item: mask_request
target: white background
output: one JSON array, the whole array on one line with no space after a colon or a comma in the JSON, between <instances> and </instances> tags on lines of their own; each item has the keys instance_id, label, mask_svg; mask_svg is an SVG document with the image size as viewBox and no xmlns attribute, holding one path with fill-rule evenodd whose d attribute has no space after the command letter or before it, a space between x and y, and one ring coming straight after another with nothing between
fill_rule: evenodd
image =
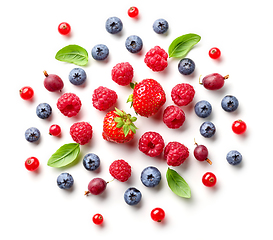
<instances>
[{"instance_id":1,"label":"white background","mask_svg":"<svg viewBox=\"0 0 273 240\"><path fill-rule=\"evenodd\" d=\"M41 1L6 1L1 7L0 23L1 27L1 164L0 168L1 188L1 239L90 239L96 238L107 239L116 237L136 239L140 237L154 239L179 238L188 239L272 239L272 157L272 80L272 15L270 1L204 1L200 0L184 1ZM92 106L92 94L94 89L102 85L115 90L119 96L117 107L134 114L125 100L132 90L128 87L121 87L111 80L111 70L114 65L126 61L134 67L134 82L147 78L154 78L162 84L167 96L166 103L157 115L148 119L139 116L136 124L138 128L134 141L126 144L109 143L102 139L102 121L106 112L100 112ZM165 174L168 167L163 157L151 158L138 151L138 138L148 130L160 132L166 143L177 140L189 148L190 156L183 165L174 168L188 183L192 191L192 199L186 199L176 196L168 187ZM168 59L168 67L164 72L154 73L144 63L144 54L157 44L166 50L174 38L187 33L198 33L203 39L186 55L195 61L196 67L193 76L182 76L177 69L179 59ZM55 169L47 166L47 160L62 144L73 142L69 134L69 127L76 121L88 121L93 127L93 137L89 144L82 146L77 164L65 169ZM196 93L193 103L183 109L186 115L186 121L180 129L174 130L168 129L162 121L162 110L172 103L170 92L175 85L182 82L189 83L195 88ZM55 105L60 94L48 92L43 85L43 70L59 75L65 83L63 91L76 93L81 99L83 105L79 115L70 119L62 115ZM82 87L73 86L68 79L68 74L75 65L57 61L54 57L57 51L68 44L78 44L89 52L89 63L84 68L87 74L87 83ZM108 170L110 163L117 159L125 159L132 167L132 177L125 183L114 181L108 184L106 192L100 196L83 196L89 182L93 177L101 177L108 181L112 180ZM213 112L208 119L216 125L217 131L212 139L204 139L199 132L199 127L204 120L197 117L193 110L194 103L205 98L212 104ZM230 76L222 90L211 92L198 84L198 78L214 72ZM153 189L146 188L140 181L141 170L151 165L158 167L163 175L159 186ZM193 156L194 138L199 143L207 146L213 165L196 161ZM144 44L142 52L138 54L130 54L124 46L125 40L131 34L140 35ZM81 159L89 152L97 153L101 160L100 171L89 172L84 169ZM123 193L130 186L138 187L143 196L141 203L133 207L126 204L123 199ZM91 48L98 43L106 44L111 52L106 62L97 62L91 56ZM221 108L220 101L227 93L238 97L240 105L235 113L227 113ZM122 34L110 35L104 28L106 19L112 16L118 16L123 22ZM56 178L62 172L68 172L74 177L75 183L71 192L57 188ZM40 102L48 102L53 108L52 116L47 120L38 119L34 110ZM41 138L38 144L27 142L24 138L24 131L33 125L41 130ZM232 149L238 150L244 156L240 166L230 166L224 157ZM163 35L156 34L152 28L153 21L164 17L169 23L169 31ZM202 175L208 171L214 172L219 180L214 188L206 188L201 181ZM240 118L248 124L247 132L241 136L234 134L231 129L232 122ZM151 221L150 212L155 206L165 209L166 217L162 224ZM40 161L40 168L36 173L25 170L24 163L29 156L36 156ZM32 101L24 101L19 96L19 88L29 85L34 88L35 96ZM61 21L69 22L73 31L70 37L61 36L56 29ZM60 124L63 134L58 138L48 135L50 124ZM221 61L209 59L208 50L215 46L222 50ZM127 9L134 5L139 8L140 14L138 20L127 17ZM100 212L105 218L103 226L93 225L92 216Z\"/></svg>"}]
</instances>

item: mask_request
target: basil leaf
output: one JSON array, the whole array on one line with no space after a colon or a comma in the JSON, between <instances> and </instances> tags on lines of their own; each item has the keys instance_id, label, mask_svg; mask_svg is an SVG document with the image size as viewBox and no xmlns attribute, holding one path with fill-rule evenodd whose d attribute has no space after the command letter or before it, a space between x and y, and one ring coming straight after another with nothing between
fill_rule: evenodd
<instances>
[{"instance_id":1,"label":"basil leaf","mask_svg":"<svg viewBox=\"0 0 273 240\"><path fill-rule=\"evenodd\" d=\"M88 52L83 48L77 45L69 45L59 50L54 58L60 61L71 63L73 63L77 65L82 66L86 65L88 62Z\"/></svg>"},{"instance_id":2,"label":"basil leaf","mask_svg":"<svg viewBox=\"0 0 273 240\"><path fill-rule=\"evenodd\" d=\"M179 37L174 40L173 41L170 45L168 51L169 57L174 57L181 58L185 57L190 50L191 50L194 45L198 43L201 39L201 38L199 35L190 33L191 34L186 34Z\"/></svg>"},{"instance_id":3,"label":"basil leaf","mask_svg":"<svg viewBox=\"0 0 273 240\"><path fill-rule=\"evenodd\" d=\"M66 166L74 161L77 157L80 151L80 147L78 143L68 143L70 144L65 144L58 149L50 158L48 161L47 165L53 167L58 168Z\"/></svg>"},{"instance_id":4,"label":"basil leaf","mask_svg":"<svg viewBox=\"0 0 273 240\"><path fill-rule=\"evenodd\" d=\"M169 168L168 169L166 175L168 185L173 192L177 195L184 198L190 198L191 196L191 192L190 188L187 183L176 171Z\"/></svg>"}]
</instances>

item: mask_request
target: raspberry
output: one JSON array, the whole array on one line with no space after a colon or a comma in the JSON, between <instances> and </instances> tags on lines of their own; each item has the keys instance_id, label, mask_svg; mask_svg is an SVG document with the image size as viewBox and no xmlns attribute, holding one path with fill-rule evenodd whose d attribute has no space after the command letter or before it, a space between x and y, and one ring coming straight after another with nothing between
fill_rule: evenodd
<instances>
[{"instance_id":1,"label":"raspberry","mask_svg":"<svg viewBox=\"0 0 273 240\"><path fill-rule=\"evenodd\" d=\"M161 154L165 146L164 141L162 137L159 133L155 132L147 132L143 134L139 140L139 150L147 155L151 157L153 157L157 156Z\"/></svg>"},{"instance_id":2,"label":"raspberry","mask_svg":"<svg viewBox=\"0 0 273 240\"><path fill-rule=\"evenodd\" d=\"M172 105L166 108L163 113L163 121L167 126L167 127L172 129L176 129L182 126L185 120L185 114L183 110L176 106Z\"/></svg>"},{"instance_id":3,"label":"raspberry","mask_svg":"<svg viewBox=\"0 0 273 240\"><path fill-rule=\"evenodd\" d=\"M72 117L77 115L81 108L81 101L79 97L76 94L72 93L65 93L58 99L57 103L57 107L64 115L68 117Z\"/></svg>"},{"instance_id":4,"label":"raspberry","mask_svg":"<svg viewBox=\"0 0 273 240\"><path fill-rule=\"evenodd\" d=\"M92 127L89 123L85 122L75 122L70 128L70 134L73 140L81 145L85 145L86 144L91 140L93 131L92 132Z\"/></svg>"},{"instance_id":5,"label":"raspberry","mask_svg":"<svg viewBox=\"0 0 273 240\"><path fill-rule=\"evenodd\" d=\"M112 90L102 86L101 86L94 90L94 92L92 96L92 100L93 106L97 109L101 111L104 111L113 106L116 102L118 97L115 91Z\"/></svg>"},{"instance_id":6,"label":"raspberry","mask_svg":"<svg viewBox=\"0 0 273 240\"><path fill-rule=\"evenodd\" d=\"M131 175L131 166L125 161L121 159L120 160L116 160L110 165L109 170L110 174L116 179L122 182L124 182L128 180Z\"/></svg>"},{"instance_id":7,"label":"raspberry","mask_svg":"<svg viewBox=\"0 0 273 240\"><path fill-rule=\"evenodd\" d=\"M122 86L125 86L131 83L134 74L133 67L127 62L121 62L123 63L118 63L118 64L114 66L111 72L112 80L118 84Z\"/></svg>"},{"instance_id":8,"label":"raspberry","mask_svg":"<svg viewBox=\"0 0 273 240\"><path fill-rule=\"evenodd\" d=\"M186 83L181 83L183 84L178 84L172 89L171 94L172 99L175 104L179 106L185 106L189 104L193 99L195 94L195 90L194 89L191 85Z\"/></svg>"},{"instance_id":9,"label":"raspberry","mask_svg":"<svg viewBox=\"0 0 273 240\"><path fill-rule=\"evenodd\" d=\"M156 72L161 71L163 71L168 65L167 61L168 55L165 51L165 50L159 47L160 46L155 46L155 47L151 49L146 53L144 61L149 68Z\"/></svg>"},{"instance_id":10,"label":"raspberry","mask_svg":"<svg viewBox=\"0 0 273 240\"><path fill-rule=\"evenodd\" d=\"M189 154L188 148L182 144L178 142L174 141L175 142L169 142L165 148L164 151L164 158L167 159L167 164L170 166L179 166L188 158Z\"/></svg>"}]
</instances>

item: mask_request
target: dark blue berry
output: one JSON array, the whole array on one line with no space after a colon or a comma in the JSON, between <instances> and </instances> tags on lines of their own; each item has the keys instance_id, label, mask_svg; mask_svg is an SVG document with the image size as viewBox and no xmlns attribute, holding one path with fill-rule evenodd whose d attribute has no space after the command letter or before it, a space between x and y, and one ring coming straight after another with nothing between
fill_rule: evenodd
<instances>
[{"instance_id":1,"label":"dark blue berry","mask_svg":"<svg viewBox=\"0 0 273 240\"><path fill-rule=\"evenodd\" d=\"M203 137L208 138L210 138L215 134L216 130L215 125L211 122L207 121L203 123L200 127L200 133Z\"/></svg>"},{"instance_id":2,"label":"dark blue berry","mask_svg":"<svg viewBox=\"0 0 273 240\"><path fill-rule=\"evenodd\" d=\"M161 174L159 170L155 167L151 166L149 166L142 171L141 176L141 180L143 184L147 187L154 187L158 185L160 183L161 179Z\"/></svg>"},{"instance_id":3,"label":"dark blue berry","mask_svg":"<svg viewBox=\"0 0 273 240\"><path fill-rule=\"evenodd\" d=\"M25 139L30 142L35 142L39 140L40 136L40 132L37 128L33 127L29 128L25 131Z\"/></svg>"},{"instance_id":4,"label":"dark blue berry","mask_svg":"<svg viewBox=\"0 0 273 240\"><path fill-rule=\"evenodd\" d=\"M109 53L109 50L107 46L103 44L97 44L99 45L95 45L92 49L91 53L92 57L96 60L104 60L108 57Z\"/></svg>"},{"instance_id":5,"label":"dark blue berry","mask_svg":"<svg viewBox=\"0 0 273 240\"><path fill-rule=\"evenodd\" d=\"M136 53L140 52L143 46L143 43L141 38L135 35L132 35L128 37L125 42L125 45L128 51L132 53Z\"/></svg>"},{"instance_id":6,"label":"dark blue berry","mask_svg":"<svg viewBox=\"0 0 273 240\"><path fill-rule=\"evenodd\" d=\"M48 118L51 114L52 113L52 109L50 105L46 103L40 103L36 108L36 113L39 118L44 119Z\"/></svg>"},{"instance_id":7,"label":"dark blue berry","mask_svg":"<svg viewBox=\"0 0 273 240\"><path fill-rule=\"evenodd\" d=\"M165 33L168 29L169 27L168 22L164 19L157 19L153 24L153 29L156 33L161 34Z\"/></svg>"},{"instance_id":8,"label":"dark blue berry","mask_svg":"<svg viewBox=\"0 0 273 240\"><path fill-rule=\"evenodd\" d=\"M202 100L198 102L197 102L194 107L195 112L198 117L204 118L208 117L211 113L212 112L212 108L211 104L207 101L206 100Z\"/></svg>"},{"instance_id":9,"label":"dark blue berry","mask_svg":"<svg viewBox=\"0 0 273 240\"><path fill-rule=\"evenodd\" d=\"M195 69L195 65L194 61L188 58L183 58L185 59L181 59L178 65L178 69L181 74L185 75L189 75L193 73Z\"/></svg>"},{"instance_id":10,"label":"dark blue berry","mask_svg":"<svg viewBox=\"0 0 273 240\"><path fill-rule=\"evenodd\" d=\"M234 165L239 165L237 164L241 163L242 159L242 157L241 153L235 150L230 150L232 151L229 151L226 157L227 160L229 164Z\"/></svg>"},{"instance_id":11,"label":"dark blue berry","mask_svg":"<svg viewBox=\"0 0 273 240\"><path fill-rule=\"evenodd\" d=\"M127 189L124 194L124 198L125 202L129 205L135 205L139 203L142 197L142 196L141 192L137 189L133 187L131 187Z\"/></svg>"},{"instance_id":12,"label":"dark blue berry","mask_svg":"<svg viewBox=\"0 0 273 240\"><path fill-rule=\"evenodd\" d=\"M100 164L100 159L96 154L92 153L89 153L85 155L83 159L83 164L86 169L90 171L93 171L99 168Z\"/></svg>"},{"instance_id":13,"label":"dark blue berry","mask_svg":"<svg viewBox=\"0 0 273 240\"><path fill-rule=\"evenodd\" d=\"M238 99L235 97L231 95L228 95L224 97L221 102L221 105L224 110L228 112L232 112L236 110L238 108L239 104Z\"/></svg>"},{"instance_id":14,"label":"dark blue berry","mask_svg":"<svg viewBox=\"0 0 273 240\"><path fill-rule=\"evenodd\" d=\"M72 176L68 173L62 173L58 176L57 181L57 185L62 189L68 189L72 187L74 182L74 180Z\"/></svg>"},{"instance_id":15,"label":"dark blue berry","mask_svg":"<svg viewBox=\"0 0 273 240\"><path fill-rule=\"evenodd\" d=\"M86 71L85 73L84 69L80 68L75 68L71 70L69 74L69 78L68 76L70 82L74 85L82 85L86 80Z\"/></svg>"},{"instance_id":16,"label":"dark blue berry","mask_svg":"<svg viewBox=\"0 0 273 240\"><path fill-rule=\"evenodd\" d=\"M112 34L115 34L121 31L123 27L123 24L121 20L117 17L111 17L107 19L105 26L107 31Z\"/></svg>"}]
</instances>

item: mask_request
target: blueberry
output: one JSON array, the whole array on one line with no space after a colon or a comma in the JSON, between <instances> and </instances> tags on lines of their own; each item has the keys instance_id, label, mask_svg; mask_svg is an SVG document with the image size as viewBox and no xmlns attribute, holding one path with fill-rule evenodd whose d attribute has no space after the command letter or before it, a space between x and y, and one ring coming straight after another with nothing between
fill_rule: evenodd
<instances>
[{"instance_id":1,"label":"blueberry","mask_svg":"<svg viewBox=\"0 0 273 240\"><path fill-rule=\"evenodd\" d=\"M25 139L30 142L34 142L39 140L40 136L40 132L37 128L33 127L29 128L25 131Z\"/></svg>"},{"instance_id":2,"label":"blueberry","mask_svg":"<svg viewBox=\"0 0 273 240\"><path fill-rule=\"evenodd\" d=\"M183 58L185 59L181 59L178 65L178 69L181 74L185 75L189 75L193 73L195 69L195 65L194 61L188 58Z\"/></svg>"},{"instance_id":3,"label":"blueberry","mask_svg":"<svg viewBox=\"0 0 273 240\"><path fill-rule=\"evenodd\" d=\"M224 110L228 112L232 112L236 110L238 108L239 104L239 103L236 97L235 97L231 95L228 95L224 97L221 102L221 105Z\"/></svg>"},{"instance_id":4,"label":"blueberry","mask_svg":"<svg viewBox=\"0 0 273 240\"><path fill-rule=\"evenodd\" d=\"M51 114L52 113L52 109L50 105L46 103L40 103L36 108L36 113L39 118L44 119L48 118Z\"/></svg>"},{"instance_id":5,"label":"blueberry","mask_svg":"<svg viewBox=\"0 0 273 240\"><path fill-rule=\"evenodd\" d=\"M143 184L147 187L154 187L158 185L160 183L161 179L161 174L159 170L155 167L151 166L149 166L142 171L141 176L141 180Z\"/></svg>"},{"instance_id":6,"label":"blueberry","mask_svg":"<svg viewBox=\"0 0 273 240\"><path fill-rule=\"evenodd\" d=\"M200 132L203 137L208 138L212 137L215 133L216 129L214 124L211 122L207 121L203 123L200 127Z\"/></svg>"},{"instance_id":7,"label":"blueberry","mask_svg":"<svg viewBox=\"0 0 273 240\"><path fill-rule=\"evenodd\" d=\"M109 53L109 50L107 46L103 44L98 44L93 47L91 52L92 56L95 60L104 60L108 57Z\"/></svg>"},{"instance_id":8,"label":"blueberry","mask_svg":"<svg viewBox=\"0 0 273 240\"><path fill-rule=\"evenodd\" d=\"M124 198L125 202L129 205L135 205L139 203L142 197L142 196L141 192L137 189L133 187L131 187L127 189L124 194Z\"/></svg>"},{"instance_id":9,"label":"blueberry","mask_svg":"<svg viewBox=\"0 0 273 240\"><path fill-rule=\"evenodd\" d=\"M161 34L165 33L168 29L169 27L168 22L164 19L157 19L153 24L153 29L156 33Z\"/></svg>"},{"instance_id":10,"label":"blueberry","mask_svg":"<svg viewBox=\"0 0 273 240\"><path fill-rule=\"evenodd\" d=\"M67 189L71 188L74 182L74 180L72 176L68 173L62 173L58 176L57 181L57 185L62 189Z\"/></svg>"},{"instance_id":11,"label":"blueberry","mask_svg":"<svg viewBox=\"0 0 273 240\"><path fill-rule=\"evenodd\" d=\"M98 169L98 168L100 165L100 159L96 154L92 153L89 153L85 155L83 159L83 164L86 169L90 171L94 171L94 170Z\"/></svg>"},{"instance_id":12,"label":"blueberry","mask_svg":"<svg viewBox=\"0 0 273 240\"><path fill-rule=\"evenodd\" d=\"M140 52L143 46L143 43L141 38L135 35L132 35L128 37L125 42L125 45L128 51L132 53L136 53Z\"/></svg>"},{"instance_id":13,"label":"blueberry","mask_svg":"<svg viewBox=\"0 0 273 240\"><path fill-rule=\"evenodd\" d=\"M202 100L198 102L197 102L194 107L195 112L198 117L204 118L208 117L211 113L212 112L212 108L211 104L207 101L206 100Z\"/></svg>"},{"instance_id":14,"label":"blueberry","mask_svg":"<svg viewBox=\"0 0 273 240\"><path fill-rule=\"evenodd\" d=\"M79 85L83 84L86 80L86 71L85 73L84 69L80 68L75 68L71 70L69 74L69 78L68 76L70 82L74 85Z\"/></svg>"},{"instance_id":15,"label":"blueberry","mask_svg":"<svg viewBox=\"0 0 273 240\"><path fill-rule=\"evenodd\" d=\"M115 34L121 31L123 27L123 24L121 20L117 17L109 17L106 22L105 26L107 31L112 34Z\"/></svg>"},{"instance_id":16,"label":"blueberry","mask_svg":"<svg viewBox=\"0 0 273 240\"><path fill-rule=\"evenodd\" d=\"M242 157L241 153L235 150L230 150L232 151L229 151L226 157L227 160L229 164L234 165L239 165L237 164L241 163L242 159Z\"/></svg>"}]
</instances>

